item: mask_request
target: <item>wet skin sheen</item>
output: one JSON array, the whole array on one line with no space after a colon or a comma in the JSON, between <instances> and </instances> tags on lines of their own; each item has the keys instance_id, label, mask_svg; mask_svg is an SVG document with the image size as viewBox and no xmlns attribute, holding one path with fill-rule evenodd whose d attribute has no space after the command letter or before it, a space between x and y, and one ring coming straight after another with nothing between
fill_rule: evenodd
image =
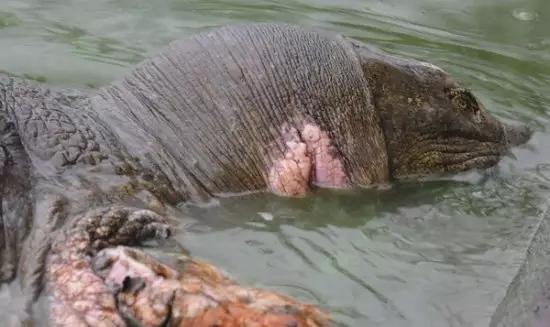
<instances>
[{"instance_id":1,"label":"wet skin sheen","mask_svg":"<svg viewBox=\"0 0 550 327\"><path fill-rule=\"evenodd\" d=\"M5 77L0 77L1 184L3 226L0 276L5 283L17 278L32 304L42 290L48 295L53 325L125 325L129 320L147 325L159 325L169 320L184 325L217 324L255 326L324 326L330 321L320 310L277 294L236 286L212 266L194 262L179 272L136 250L119 247L136 245L149 238L168 238L170 222L176 217L174 206L186 201L204 201L218 194L269 190L285 196L303 196L313 187L344 188L388 183L398 178L494 166L510 146L526 142L530 135L525 127L509 127L494 119L469 91L463 88L442 69L422 62L395 57L343 36L282 24L255 24L224 27L175 43L137 67L129 76L90 95L68 90L53 90Z\"/></svg>"}]
</instances>

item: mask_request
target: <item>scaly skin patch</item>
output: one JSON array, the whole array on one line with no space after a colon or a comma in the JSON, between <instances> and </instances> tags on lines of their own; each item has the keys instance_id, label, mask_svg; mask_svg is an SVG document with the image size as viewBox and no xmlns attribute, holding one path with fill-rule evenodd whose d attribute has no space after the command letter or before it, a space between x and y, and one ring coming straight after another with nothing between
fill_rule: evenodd
<instances>
[{"instance_id":1,"label":"scaly skin patch","mask_svg":"<svg viewBox=\"0 0 550 327\"><path fill-rule=\"evenodd\" d=\"M241 287L225 277L218 269L208 264L192 260L186 260L184 270L181 274L163 264L158 263L151 257L137 250L123 247L104 249L94 259L94 269L112 289L119 290L116 296L119 309L126 319L134 321L144 326L158 326L170 320L170 326L198 327L203 326L247 327L278 326L315 327L328 326L329 320L327 315L314 306L301 304L289 298L273 293L257 289Z\"/></svg>"},{"instance_id":2,"label":"scaly skin patch","mask_svg":"<svg viewBox=\"0 0 550 327\"><path fill-rule=\"evenodd\" d=\"M348 188L350 183L341 160L336 156L336 150L332 145L329 135L317 125L312 123L306 123L299 132L295 127L283 127L282 132L285 146L283 158L277 159L270 170L268 180L270 188L274 193L285 196L303 196L308 192L312 184L322 187L335 188Z\"/></svg>"},{"instance_id":3,"label":"scaly skin patch","mask_svg":"<svg viewBox=\"0 0 550 327\"><path fill-rule=\"evenodd\" d=\"M54 242L47 260L46 276L50 295L50 316L52 320L51 324L55 326L126 326L124 320L120 317L112 290L107 287L101 278L94 274L91 265L92 256L103 248L121 244L132 245L150 238L166 238L169 234L169 229L160 216L148 210L114 207L95 211L87 215L77 218L72 228L68 228Z\"/></svg>"},{"instance_id":4,"label":"scaly skin patch","mask_svg":"<svg viewBox=\"0 0 550 327\"><path fill-rule=\"evenodd\" d=\"M93 274L89 261L83 258L73 258L71 262L64 262L61 258L57 258L50 260L48 276L51 284L51 297L50 316L53 318L52 325L57 326L125 326L124 322L118 313L115 300L112 294L100 278ZM68 247L78 246L78 244L68 243ZM76 243L84 242L84 239L79 240L73 239Z\"/></svg>"}]
</instances>

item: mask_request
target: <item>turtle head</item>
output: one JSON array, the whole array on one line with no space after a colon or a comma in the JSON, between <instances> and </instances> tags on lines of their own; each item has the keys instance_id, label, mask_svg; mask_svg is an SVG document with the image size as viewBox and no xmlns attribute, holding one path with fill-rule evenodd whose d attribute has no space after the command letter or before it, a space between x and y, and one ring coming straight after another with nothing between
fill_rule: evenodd
<instances>
[{"instance_id":1,"label":"turtle head","mask_svg":"<svg viewBox=\"0 0 550 327\"><path fill-rule=\"evenodd\" d=\"M495 165L511 146L523 144L528 141L531 133L527 127L507 125L493 117L470 90L461 86L447 73L434 65L414 60L405 59L377 52L363 58L363 68L368 78L374 105L379 115L387 146L391 177L395 178L442 173L453 173L478 168L485 168Z\"/></svg>"}]
</instances>

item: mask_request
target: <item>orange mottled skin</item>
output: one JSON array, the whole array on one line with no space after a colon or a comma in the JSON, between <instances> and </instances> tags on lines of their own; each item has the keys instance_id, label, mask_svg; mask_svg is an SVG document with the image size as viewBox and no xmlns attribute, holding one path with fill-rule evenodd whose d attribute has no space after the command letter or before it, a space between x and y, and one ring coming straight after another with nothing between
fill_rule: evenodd
<instances>
[{"instance_id":1,"label":"orange mottled skin","mask_svg":"<svg viewBox=\"0 0 550 327\"><path fill-rule=\"evenodd\" d=\"M169 320L172 326L239 326L243 327L280 326L312 327L327 326L329 322L327 315L314 306L302 304L287 297L268 291L240 286L226 277L215 267L209 264L189 259L185 261L183 272L179 272L156 261L151 257L137 250L123 247L105 249L96 256L96 272L104 278L106 284L119 291L116 295L119 310L126 316L146 326L157 326Z\"/></svg>"},{"instance_id":2,"label":"orange mottled skin","mask_svg":"<svg viewBox=\"0 0 550 327\"><path fill-rule=\"evenodd\" d=\"M149 238L168 238L169 230L163 218L152 211L122 207L112 207L93 211L84 216L76 218L73 224L57 237L46 260L47 284L49 292L51 324L55 326L127 326L128 321L136 322L141 326L163 326L168 320L172 326L237 326L246 327L277 326L316 327L329 325L329 317L315 306L300 303L287 297L268 291L240 286L226 277L214 266L190 259L186 260L183 269L179 271L160 263L153 258L138 250L120 246L120 244L131 245Z\"/></svg>"}]
</instances>

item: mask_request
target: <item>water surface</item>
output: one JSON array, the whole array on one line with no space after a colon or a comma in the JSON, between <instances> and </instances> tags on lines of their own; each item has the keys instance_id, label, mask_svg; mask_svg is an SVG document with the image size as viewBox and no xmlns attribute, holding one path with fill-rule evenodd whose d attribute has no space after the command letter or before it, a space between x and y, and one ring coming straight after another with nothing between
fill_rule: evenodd
<instances>
[{"instance_id":1,"label":"water surface","mask_svg":"<svg viewBox=\"0 0 550 327\"><path fill-rule=\"evenodd\" d=\"M507 121L528 124L536 130L533 141L515 151L494 169L447 178L395 184L388 190L365 190L349 192L318 191L304 199L283 199L268 195L226 199L207 208L182 207L185 217L176 237L194 255L214 262L242 282L281 291L325 307L345 326L487 326L490 317L520 265L529 240L542 212L546 209L550 193L550 118L550 2L545 0L410 0L406 1L390 0L285 0L273 1L217 0L1 0L0 5L0 70L31 78L54 85L82 88L96 88L122 76L135 64L173 40L222 24L253 21L286 21L337 31L380 47L390 52L427 60L441 66L474 91L492 113Z\"/></svg>"}]
</instances>

